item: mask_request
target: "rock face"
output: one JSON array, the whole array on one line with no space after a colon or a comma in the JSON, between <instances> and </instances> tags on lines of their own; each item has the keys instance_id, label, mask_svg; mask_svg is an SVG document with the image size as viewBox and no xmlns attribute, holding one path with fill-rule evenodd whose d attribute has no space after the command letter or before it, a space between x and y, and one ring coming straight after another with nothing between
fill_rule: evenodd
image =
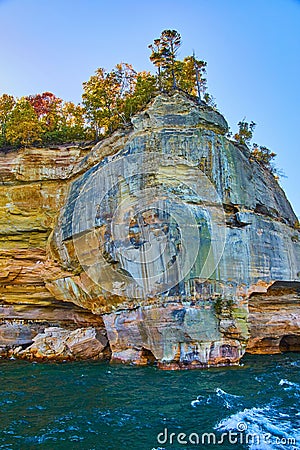
<instances>
[{"instance_id":1,"label":"rock face","mask_svg":"<svg viewBox=\"0 0 300 450\"><path fill-rule=\"evenodd\" d=\"M105 336L101 335L97 336L97 331L94 327L86 328L78 328L72 331L67 330L59 327L51 327L43 329L43 332L37 335L33 338L33 342L30 346L23 350L16 348L14 354L21 356L38 359L53 359L57 360L74 359L99 359L104 355L103 351L107 344L107 340Z\"/></svg>"},{"instance_id":2,"label":"rock face","mask_svg":"<svg viewBox=\"0 0 300 450\"><path fill-rule=\"evenodd\" d=\"M300 351L300 320L299 315L300 283L275 282L265 293L254 293L250 296L249 303L249 320L251 336L247 348L248 353L261 353L272 354L287 351Z\"/></svg>"},{"instance_id":3,"label":"rock face","mask_svg":"<svg viewBox=\"0 0 300 450\"><path fill-rule=\"evenodd\" d=\"M227 337L221 331L213 309L204 302L198 302L193 306L185 306L181 303L176 302L161 306L145 306L133 311L106 315L104 319L112 352L112 361L120 361L141 362L142 364L156 360L161 368L176 368L203 367L211 365L223 365L238 362L242 354L240 340L233 336Z\"/></svg>"},{"instance_id":4,"label":"rock face","mask_svg":"<svg viewBox=\"0 0 300 450\"><path fill-rule=\"evenodd\" d=\"M2 185L0 189L0 288L1 304L0 346L3 355L47 359L105 358L111 351L111 360L139 364L156 363L163 368L186 368L236 364L245 352L268 353L299 349L300 232L295 228L296 218L288 201L273 175L256 162L250 161L247 148L238 146L226 138L227 123L219 113L204 105L198 105L181 94L158 96L146 110L133 118L132 127L117 132L92 148L28 149L3 156L0 161Z\"/></svg>"}]
</instances>

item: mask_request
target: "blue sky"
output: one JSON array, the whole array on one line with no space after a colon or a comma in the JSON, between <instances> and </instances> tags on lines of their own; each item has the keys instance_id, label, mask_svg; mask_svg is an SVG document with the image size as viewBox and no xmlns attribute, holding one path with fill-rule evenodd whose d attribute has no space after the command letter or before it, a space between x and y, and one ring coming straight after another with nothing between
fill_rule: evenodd
<instances>
[{"instance_id":1,"label":"blue sky","mask_svg":"<svg viewBox=\"0 0 300 450\"><path fill-rule=\"evenodd\" d=\"M98 66L110 70L117 62L124 61L133 64L136 70L154 70L149 58L148 44L165 28L174 28L181 32L183 43L178 57L183 57L195 50L197 57L208 61L208 91L215 97L219 109L226 118L232 130L236 131L236 123L244 117L257 123L253 142L269 147L277 153L276 164L288 176L280 181L298 216L300 216L299 173L300 154L298 132L300 125L299 109L300 101L300 0L154 0L145 2L134 0L120 1L82 0L0 0L0 96L3 92L19 96L50 91L66 100L81 102L82 82L88 80Z\"/></svg>"}]
</instances>

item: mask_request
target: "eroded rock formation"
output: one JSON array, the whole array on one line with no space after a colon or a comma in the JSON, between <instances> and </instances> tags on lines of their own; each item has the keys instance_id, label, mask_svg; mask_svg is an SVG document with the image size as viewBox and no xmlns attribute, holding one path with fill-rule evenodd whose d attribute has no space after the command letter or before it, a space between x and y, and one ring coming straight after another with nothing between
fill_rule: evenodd
<instances>
[{"instance_id":1,"label":"eroded rock formation","mask_svg":"<svg viewBox=\"0 0 300 450\"><path fill-rule=\"evenodd\" d=\"M295 228L296 218L288 201L273 175L261 165L250 160L247 148L238 146L226 138L227 123L219 113L203 104L199 105L180 94L156 97L147 110L134 117L131 128L123 129L91 148L27 149L1 156L0 219L0 288L1 304L0 347L4 356L47 359L106 358L116 361L144 364L155 362L162 368L186 368L238 363L245 351L270 353L299 349L300 233Z\"/></svg>"}]
</instances>

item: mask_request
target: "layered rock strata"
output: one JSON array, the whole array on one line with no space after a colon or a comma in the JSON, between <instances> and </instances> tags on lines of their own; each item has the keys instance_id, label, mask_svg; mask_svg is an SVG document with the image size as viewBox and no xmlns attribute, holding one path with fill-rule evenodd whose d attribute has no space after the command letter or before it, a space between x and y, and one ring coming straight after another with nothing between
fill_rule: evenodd
<instances>
[{"instance_id":1,"label":"layered rock strata","mask_svg":"<svg viewBox=\"0 0 300 450\"><path fill-rule=\"evenodd\" d=\"M157 363L162 368L187 368L237 364L246 350L253 353L270 353L297 349L299 334L300 235L295 226L297 220L288 201L273 175L259 163L251 161L248 148L238 146L226 138L227 123L219 113L204 104L200 105L180 94L156 97L146 110L133 118L131 127L120 131L91 148L26 149L2 156L0 162L2 185L0 189L0 288L1 304L0 346L3 355L28 358L54 359L103 358L137 364Z\"/></svg>"}]
</instances>

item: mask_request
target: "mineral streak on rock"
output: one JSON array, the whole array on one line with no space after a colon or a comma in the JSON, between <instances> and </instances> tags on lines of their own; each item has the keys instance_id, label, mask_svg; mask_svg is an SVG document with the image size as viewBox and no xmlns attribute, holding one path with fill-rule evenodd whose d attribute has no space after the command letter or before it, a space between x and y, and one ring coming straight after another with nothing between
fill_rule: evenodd
<instances>
[{"instance_id":1,"label":"mineral streak on rock","mask_svg":"<svg viewBox=\"0 0 300 450\"><path fill-rule=\"evenodd\" d=\"M246 350L252 353L271 353L299 349L300 233L294 227L297 218L273 175L261 165L250 160L247 148L238 146L225 137L228 127L223 115L176 92L173 96L160 95L142 112L132 119L132 128L118 132L91 148L26 149L0 157L0 288L1 304L0 347L2 355L29 358L52 359L107 358L111 351L111 361L144 364L156 362L161 368L187 368L237 364ZM183 276L179 272L184 260L190 268Z\"/></svg>"}]
</instances>

